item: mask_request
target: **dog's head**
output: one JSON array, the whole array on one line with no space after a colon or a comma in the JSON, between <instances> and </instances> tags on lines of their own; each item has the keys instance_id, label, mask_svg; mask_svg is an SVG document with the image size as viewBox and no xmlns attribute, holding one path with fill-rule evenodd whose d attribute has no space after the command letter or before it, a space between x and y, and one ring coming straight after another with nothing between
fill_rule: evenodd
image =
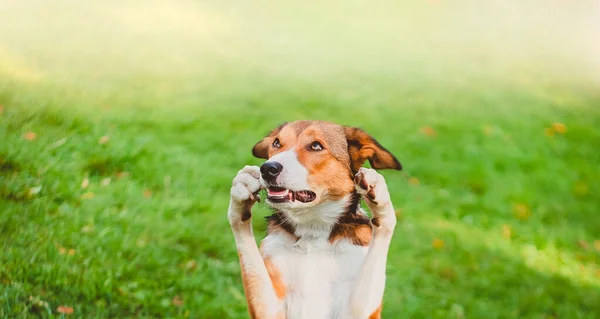
<instances>
[{"instance_id":1,"label":"dog's head","mask_svg":"<svg viewBox=\"0 0 600 319\"><path fill-rule=\"evenodd\" d=\"M361 129L320 121L296 121L280 125L255 145L252 151L255 157L267 159L260 169L267 191L267 201L272 207L284 209L304 208L318 205L327 201L338 201L354 191L353 177L367 159L373 169L401 169L401 165L395 157L372 137Z\"/></svg>"}]
</instances>

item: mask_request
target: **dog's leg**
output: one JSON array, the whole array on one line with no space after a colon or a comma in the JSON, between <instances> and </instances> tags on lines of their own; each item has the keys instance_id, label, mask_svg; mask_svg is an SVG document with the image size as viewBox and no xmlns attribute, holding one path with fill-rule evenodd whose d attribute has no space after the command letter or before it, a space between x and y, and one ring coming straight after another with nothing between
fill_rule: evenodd
<instances>
[{"instance_id":1,"label":"dog's leg","mask_svg":"<svg viewBox=\"0 0 600 319\"><path fill-rule=\"evenodd\" d=\"M258 193L261 187L259 179L261 174L258 166L245 166L234 179L231 191L231 198L228 213L228 218L233 231L240 261L243 285L251 318L256 319L262 319L283 318L282 303L277 297L270 278L254 237L251 222L251 209L254 203L259 200Z\"/></svg>"},{"instance_id":2,"label":"dog's leg","mask_svg":"<svg viewBox=\"0 0 600 319\"><path fill-rule=\"evenodd\" d=\"M352 292L350 302L352 309L352 317L356 319L380 318L381 307L385 287L387 254L396 223L396 217L384 177L372 169L361 168L355 178L356 189L364 198L372 213L372 220L374 231L373 238Z\"/></svg>"}]
</instances>

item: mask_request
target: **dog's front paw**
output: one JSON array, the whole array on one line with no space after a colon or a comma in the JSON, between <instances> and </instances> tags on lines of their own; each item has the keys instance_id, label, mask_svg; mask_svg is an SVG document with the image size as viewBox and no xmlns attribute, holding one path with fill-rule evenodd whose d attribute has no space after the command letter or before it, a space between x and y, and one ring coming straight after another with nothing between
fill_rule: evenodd
<instances>
[{"instance_id":1,"label":"dog's front paw","mask_svg":"<svg viewBox=\"0 0 600 319\"><path fill-rule=\"evenodd\" d=\"M228 212L228 218L231 225L249 221L251 217L251 208L256 201L261 201L258 193L261 189L260 176L260 170L258 166L245 166L242 170L241 169L233 180L233 181L230 193L231 197L230 206Z\"/></svg>"},{"instance_id":2,"label":"dog's front paw","mask_svg":"<svg viewBox=\"0 0 600 319\"><path fill-rule=\"evenodd\" d=\"M385 226L389 229L394 229L396 222L396 218L393 207L391 203L390 195L384 177L373 169L361 167L355 177L354 181L356 189L359 194L361 194L366 201L373 215L372 222L375 226Z\"/></svg>"},{"instance_id":3,"label":"dog's front paw","mask_svg":"<svg viewBox=\"0 0 600 319\"><path fill-rule=\"evenodd\" d=\"M363 195L364 198L377 206L384 206L390 202L390 197L384 177L373 169L361 167L355 176L354 180L356 189L359 194Z\"/></svg>"}]
</instances>

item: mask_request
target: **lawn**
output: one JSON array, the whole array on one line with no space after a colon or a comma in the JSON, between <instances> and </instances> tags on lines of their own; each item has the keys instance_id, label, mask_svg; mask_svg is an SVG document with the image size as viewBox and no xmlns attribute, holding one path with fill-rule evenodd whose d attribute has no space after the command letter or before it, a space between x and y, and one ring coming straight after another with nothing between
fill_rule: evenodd
<instances>
[{"instance_id":1,"label":"lawn","mask_svg":"<svg viewBox=\"0 0 600 319\"><path fill-rule=\"evenodd\" d=\"M214 2L160 1L143 7L135 2L49 5L31 0L0 5L0 308L0 318L247 318L235 244L226 217L230 183L240 167L262 163L251 155L251 146L279 123L299 119L323 119L364 128L397 156L405 170L384 172L400 219L389 254L383 318L600 318L600 87L598 61L576 55L588 48L586 42L570 36L578 26L564 26L551 40L529 43L524 36L507 37L501 44L480 36L513 34L499 23L447 40L447 32L472 30L477 18L450 25L446 24L463 11L444 9L442 2L431 1L408 7L399 16L419 18L400 21L398 27L420 27L423 35L399 36L392 42L385 31L396 16L377 6L365 12L358 5L346 4L347 15L337 15L333 22L300 4L249 6L238 12ZM253 221L257 240L264 235L267 207L258 203ZM553 6L545 11L563 22L587 11L583 3L574 14ZM523 25L533 17L510 17L509 25ZM533 34L552 24L539 16ZM362 28L352 22L362 16Z\"/></svg>"}]
</instances>

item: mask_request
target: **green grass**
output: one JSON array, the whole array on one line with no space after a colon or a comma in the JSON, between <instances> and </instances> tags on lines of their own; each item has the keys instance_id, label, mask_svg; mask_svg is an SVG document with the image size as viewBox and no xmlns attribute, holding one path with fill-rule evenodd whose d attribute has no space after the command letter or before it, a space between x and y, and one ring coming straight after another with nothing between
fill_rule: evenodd
<instances>
[{"instance_id":1,"label":"green grass","mask_svg":"<svg viewBox=\"0 0 600 319\"><path fill-rule=\"evenodd\" d=\"M0 105L4 108L0 113L0 318L61 318L58 306L72 306L76 318L176 317L181 318L247 318L234 240L226 218L230 182L242 165L262 163L251 156L251 146L278 123L299 119L319 119L363 127L397 156L405 168L404 172L384 172L395 204L401 215L389 255L384 318L600 318L600 94L600 90L587 61L555 57L540 61L534 53L529 57L486 54L491 63L469 59L486 51L476 47L423 54L432 42L431 26L424 46L410 37L403 40L416 45L392 62L361 60L365 51L340 61L345 41L329 44L302 43L301 52L276 46L258 28L253 38L239 37L236 53L202 49L191 40L213 41L194 28L194 14L205 11L184 10L189 20L169 19L184 13L148 7L144 13L161 17L161 23L122 25L119 32L101 27L79 30L62 46L45 46L73 28L77 13L60 23L21 28L17 17L46 17L43 8L7 11L0 23ZM295 14L322 28L322 17L310 12L278 9L271 15L285 14L284 31L298 31ZM257 237L264 237L266 206L257 204L254 221ZM424 5L404 14L428 16ZM122 21L138 21L127 6ZM566 131L553 132L553 123L564 123ZM87 17L96 22L108 9ZM388 46L382 56L392 57L395 51ZM218 39L231 39L228 28ZM28 131L37 134L32 141L24 137ZM168 30L182 31L171 39ZM452 55L464 49L465 58ZM255 49L252 42L266 45Z\"/></svg>"}]
</instances>

